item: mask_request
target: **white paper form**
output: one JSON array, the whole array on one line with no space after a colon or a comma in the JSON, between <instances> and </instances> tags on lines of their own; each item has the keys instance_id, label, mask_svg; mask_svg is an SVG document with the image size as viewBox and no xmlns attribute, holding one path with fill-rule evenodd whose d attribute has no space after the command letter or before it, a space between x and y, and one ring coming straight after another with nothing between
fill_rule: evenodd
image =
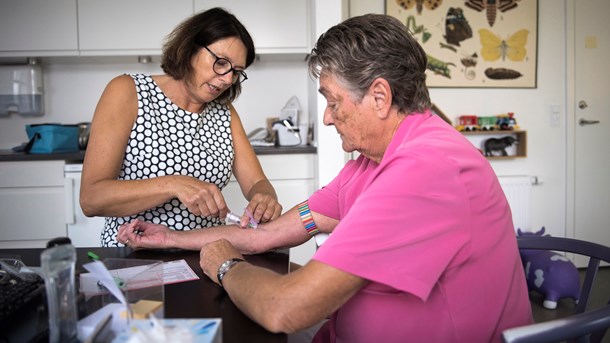
<instances>
[{"instance_id":1,"label":"white paper form","mask_svg":"<svg viewBox=\"0 0 610 343\"><path fill-rule=\"evenodd\" d=\"M127 281L121 288L128 290L182 282L199 279L199 278L184 259L181 260L171 261L163 263L163 272L160 276L156 268L151 268L152 264L111 270L109 272L115 280ZM88 295L103 294L104 290L98 286L99 275L88 273L80 274L80 291Z\"/></svg>"}]
</instances>

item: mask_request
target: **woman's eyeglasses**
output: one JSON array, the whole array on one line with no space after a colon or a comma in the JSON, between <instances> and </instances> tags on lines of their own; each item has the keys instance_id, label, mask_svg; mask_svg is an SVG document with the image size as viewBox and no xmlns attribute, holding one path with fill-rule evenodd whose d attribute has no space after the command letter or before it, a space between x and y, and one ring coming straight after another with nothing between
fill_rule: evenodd
<instances>
[{"instance_id":1,"label":"woman's eyeglasses","mask_svg":"<svg viewBox=\"0 0 610 343\"><path fill-rule=\"evenodd\" d=\"M242 70L238 70L234 69L232 63L228 60L224 58L219 57L206 46L203 47L216 59L213 65L213 69L216 74L221 75L225 75L229 73L229 72L233 72L232 77L232 84L240 84L244 82L244 81L248 79L247 74Z\"/></svg>"}]
</instances>

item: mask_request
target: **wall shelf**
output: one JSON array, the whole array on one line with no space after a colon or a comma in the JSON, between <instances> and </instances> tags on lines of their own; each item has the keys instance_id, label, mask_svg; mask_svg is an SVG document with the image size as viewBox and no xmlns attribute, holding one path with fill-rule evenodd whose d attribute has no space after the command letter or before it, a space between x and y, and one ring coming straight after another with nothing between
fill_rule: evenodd
<instances>
[{"instance_id":1,"label":"wall shelf","mask_svg":"<svg viewBox=\"0 0 610 343\"><path fill-rule=\"evenodd\" d=\"M484 142L490 138L499 138L509 136L515 137L518 143L506 149L509 156L486 156L487 159L492 160L502 160L527 157L527 131L523 130L494 130L488 131L481 130L477 131L462 131L461 133L465 136L478 148L484 153Z\"/></svg>"}]
</instances>

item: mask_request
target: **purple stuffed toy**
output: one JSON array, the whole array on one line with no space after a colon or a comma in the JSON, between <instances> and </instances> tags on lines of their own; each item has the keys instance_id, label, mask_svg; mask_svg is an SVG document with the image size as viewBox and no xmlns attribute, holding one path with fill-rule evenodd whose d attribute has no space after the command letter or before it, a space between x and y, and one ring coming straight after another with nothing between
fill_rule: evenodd
<instances>
[{"instance_id":1,"label":"purple stuffed toy","mask_svg":"<svg viewBox=\"0 0 610 343\"><path fill-rule=\"evenodd\" d=\"M543 306L548 309L556 309L559 298L569 297L574 299L577 303L579 299L580 289L580 281L579 272L571 261L562 254L547 250L521 249L520 253L526 276L529 291L535 290L545 296ZM522 232L519 228L517 231L518 236L532 235L543 236L545 231L544 227L539 231L534 233L530 232Z\"/></svg>"}]
</instances>

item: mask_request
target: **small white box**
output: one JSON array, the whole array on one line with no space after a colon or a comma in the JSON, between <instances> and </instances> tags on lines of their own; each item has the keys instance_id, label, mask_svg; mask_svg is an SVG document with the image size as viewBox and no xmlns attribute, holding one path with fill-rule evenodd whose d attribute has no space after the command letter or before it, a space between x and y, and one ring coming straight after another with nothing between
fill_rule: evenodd
<instances>
[{"instance_id":1,"label":"small white box","mask_svg":"<svg viewBox=\"0 0 610 343\"><path fill-rule=\"evenodd\" d=\"M218 318L197 319L163 319L154 324L149 320L132 320L129 325L128 329L120 333L114 338L113 343L131 343L135 342L150 343L152 338L154 342L165 342L171 339L172 341L190 343L222 343L222 319Z\"/></svg>"}]
</instances>

